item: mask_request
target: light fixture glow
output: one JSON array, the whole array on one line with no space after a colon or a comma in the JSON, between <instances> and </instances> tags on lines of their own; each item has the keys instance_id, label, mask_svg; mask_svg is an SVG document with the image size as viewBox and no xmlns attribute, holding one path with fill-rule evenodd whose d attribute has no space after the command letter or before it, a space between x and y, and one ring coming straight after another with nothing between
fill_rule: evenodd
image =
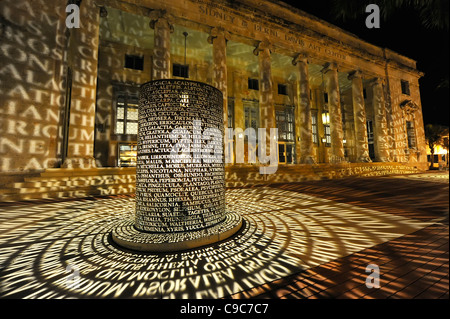
<instances>
[{"instance_id":1,"label":"light fixture glow","mask_svg":"<svg viewBox=\"0 0 450 319\"><path fill-rule=\"evenodd\" d=\"M324 125L328 125L330 122L329 112L325 111L322 114L322 122Z\"/></svg>"}]
</instances>

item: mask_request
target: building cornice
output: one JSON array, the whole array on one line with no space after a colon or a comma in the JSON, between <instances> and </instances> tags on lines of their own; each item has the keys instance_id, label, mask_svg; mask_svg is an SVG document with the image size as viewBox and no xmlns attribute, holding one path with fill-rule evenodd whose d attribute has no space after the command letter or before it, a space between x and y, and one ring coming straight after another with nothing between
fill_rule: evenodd
<instances>
[{"instance_id":1,"label":"building cornice","mask_svg":"<svg viewBox=\"0 0 450 319\"><path fill-rule=\"evenodd\" d=\"M212 8L227 8L235 15L250 20L266 20L267 25L275 29L284 30L287 35L302 37L311 42L316 42L331 49L338 48L333 54L344 54L354 59L358 59L378 66L381 70L388 63L419 77L424 75L416 69L416 61L401 55L389 49L376 46L361 39L355 35L303 11L280 1L270 0L237 0L233 1L219 0L188 0L181 2L177 0L167 0L163 2L158 2L158 8L153 8L156 2L152 0L98 0L102 4L130 12L147 15L154 9L165 9L175 8L176 3L187 8L189 2L198 5L213 5ZM189 20L189 15L185 13L180 17L175 17L175 20L184 19ZM321 55L310 51L311 58L318 57ZM280 44L279 49L287 51L292 51ZM262 39L255 39L253 45L257 44ZM308 52L304 48L299 48L292 53L302 50ZM339 62L331 56L329 61ZM277 44L273 41L275 52Z\"/></svg>"}]
</instances>

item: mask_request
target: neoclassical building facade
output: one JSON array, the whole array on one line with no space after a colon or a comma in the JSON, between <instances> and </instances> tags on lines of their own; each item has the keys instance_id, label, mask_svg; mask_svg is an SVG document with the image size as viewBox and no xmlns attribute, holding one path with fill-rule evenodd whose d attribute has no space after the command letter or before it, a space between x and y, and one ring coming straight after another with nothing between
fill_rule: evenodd
<instances>
[{"instance_id":1,"label":"neoclassical building facade","mask_svg":"<svg viewBox=\"0 0 450 319\"><path fill-rule=\"evenodd\" d=\"M80 7L80 28L66 28L66 4L59 1L43 1L4 0L0 4L0 84L0 171L2 176L40 172L51 169L90 169L106 167L131 167L135 166L138 119L137 109L140 84L157 79L184 78L211 84L223 92L224 127L236 129L278 128L278 159L280 167L313 165L334 167L389 164L425 169L427 161L419 81L423 74L416 69L416 62L386 48L380 48L326 22L281 2L248 0L231 1L185 0L96 0L68 1ZM232 162L227 166L247 169L246 163L235 163L233 156L237 139L248 139L244 134L234 134L225 146Z\"/></svg>"}]
</instances>

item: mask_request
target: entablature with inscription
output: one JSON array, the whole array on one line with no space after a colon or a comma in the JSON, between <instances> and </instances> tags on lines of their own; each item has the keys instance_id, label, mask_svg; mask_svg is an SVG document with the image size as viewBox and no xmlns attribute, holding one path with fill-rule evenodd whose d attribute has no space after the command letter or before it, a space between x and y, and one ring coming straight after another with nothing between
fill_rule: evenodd
<instances>
[{"instance_id":1,"label":"entablature with inscription","mask_svg":"<svg viewBox=\"0 0 450 319\"><path fill-rule=\"evenodd\" d=\"M357 67L371 76L379 76L384 75L387 60L410 72L415 68L415 61L389 50L389 60L386 56L386 50L366 42L354 35L302 11L284 4L267 1L243 0L235 1L231 4L224 1L198 0L168 0L164 1L150 0L137 1L133 0L102 0L105 5L137 14L149 16L153 10L164 10L173 16L173 23L193 28L209 33L212 28L220 27L229 32L231 40L255 46L261 41L267 40L273 43L273 52L295 57L298 52L306 52L313 63L322 64L329 62L336 62L344 72L349 72Z\"/></svg>"}]
</instances>

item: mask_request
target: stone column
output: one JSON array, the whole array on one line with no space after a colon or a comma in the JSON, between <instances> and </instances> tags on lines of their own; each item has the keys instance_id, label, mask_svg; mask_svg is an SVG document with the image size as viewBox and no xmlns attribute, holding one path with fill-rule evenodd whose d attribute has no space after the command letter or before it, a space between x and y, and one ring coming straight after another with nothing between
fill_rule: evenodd
<instances>
[{"instance_id":1,"label":"stone column","mask_svg":"<svg viewBox=\"0 0 450 319\"><path fill-rule=\"evenodd\" d=\"M362 77L362 72L358 70L349 73L348 79L352 81L352 93L353 109L355 130L355 134L356 162L372 162L369 155L367 129L366 116L364 99Z\"/></svg>"},{"instance_id":2,"label":"stone column","mask_svg":"<svg viewBox=\"0 0 450 319\"><path fill-rule=\"evenodd\" d=\"M208 42L213 45L213 73L212 82L213 86L220 90L223 94L223 122L225 135L225 139L224 141L225 145L229 144L227 130L228 132L228 91L227 87L228 79L227 72L226 47L230 34L222 28L213 28L208 38ZM226 153L229 147L225 147ZM227 156L228 154L224 155Z\"/></svg>"},{"instance_id":3,"label":"stone column","mask_svg":"<svg viewBox=\"0 0 450 319\"><path fill-rule=\"evenodd\" d=\"M260 121L261 128L266 128L266 150L270 150L270 128L276 128L274 103L273 92L273 83L271 73L271 51L272 47L270 43L266 40L259 43L257 47L254 49L253 53L258 56L259 66L259 99Z\"/></svg>"},{"instance_id":4,"label":"stone column","mask_svg":"<svg viewBox=\"0 0 450 319\"><path fill-rule=\"evenodd\" d=\"M170 60L170 34L173 30L172 16L164 10L155 10L150 13L150 26L154 31L154 44L152 60L152 80L161 79L167 79L171 77Z\"/></svg>"},{"instance_id":5,"label":"stone column","mask_svg":"<svg viewBox=\"0 0 450 319\"><path fill-rule=\"evenodd\" d=\"M70 29L69 41L67 51L67 64L71 71L71 92L67 96L70 101L70 115L66 132L65 158L62 168L89 168L96 167L94 156L95 111L98 61L99 17L99 10L93 0L89 0L81 2L80 9L80 28L74 28Z\"/></svg>"},{"instance_id":6,"label":"stone column","mask_svg":"<svg viewBox=\"0 0 450 319\"><path fill-rule=\"evenodd\" d=\"M325 84L328 95L328 103L330 118L331 144L331 154L330 163L340 163L345 162L345 155L343 143L343 131L342 116L338 78L338 71L336 63L327 63L322 71L325 76Z\"/></svg>"},{"instance_id":7,"label":"stone column","mask_svg":"<svg viewBox=\"0 0 450 319\"><path fill-rule=\"evenodd\" d=\"M300 156L300 160L299 163L304 164L312 164L316 163L314 156L312 133L312 118L311 111L310 90L309 83L308 62L306 54L298 54L293 60L293 65L297 65L299 73L299 93L298 91L299 99L296 109L295 116L296 137L300 138L300 142L296 141L296 146L297 152Z\"/></svg>"},{"instance_id":8,"label":"stone column","mask_svg":"<svg viewBox=\"0 0 450 319\"><path fill-rule=\"evenodd\" d=\"M388 140L389 132L387 125L385 104L383 84L383 80L380 78L376 78L370 82L371 87L372 85L373 95L374 125L374 141L375 157L375 161L380 162L390 162L390 153Z\"/></svg>"},{"instance_id":9,"label":"stone column","mask_svg":"<svg viewBox=\"0 0 450 319\"><path fill-rule=\"evenodd\" d=\"M246 80L244 73L240 70L233 71L233 89L235 98L234 111L234 128L240 128L245 130L245 118L244 114L243 99L242 101L243 95L244 83Z\"/></svg>"}]
</instances>

